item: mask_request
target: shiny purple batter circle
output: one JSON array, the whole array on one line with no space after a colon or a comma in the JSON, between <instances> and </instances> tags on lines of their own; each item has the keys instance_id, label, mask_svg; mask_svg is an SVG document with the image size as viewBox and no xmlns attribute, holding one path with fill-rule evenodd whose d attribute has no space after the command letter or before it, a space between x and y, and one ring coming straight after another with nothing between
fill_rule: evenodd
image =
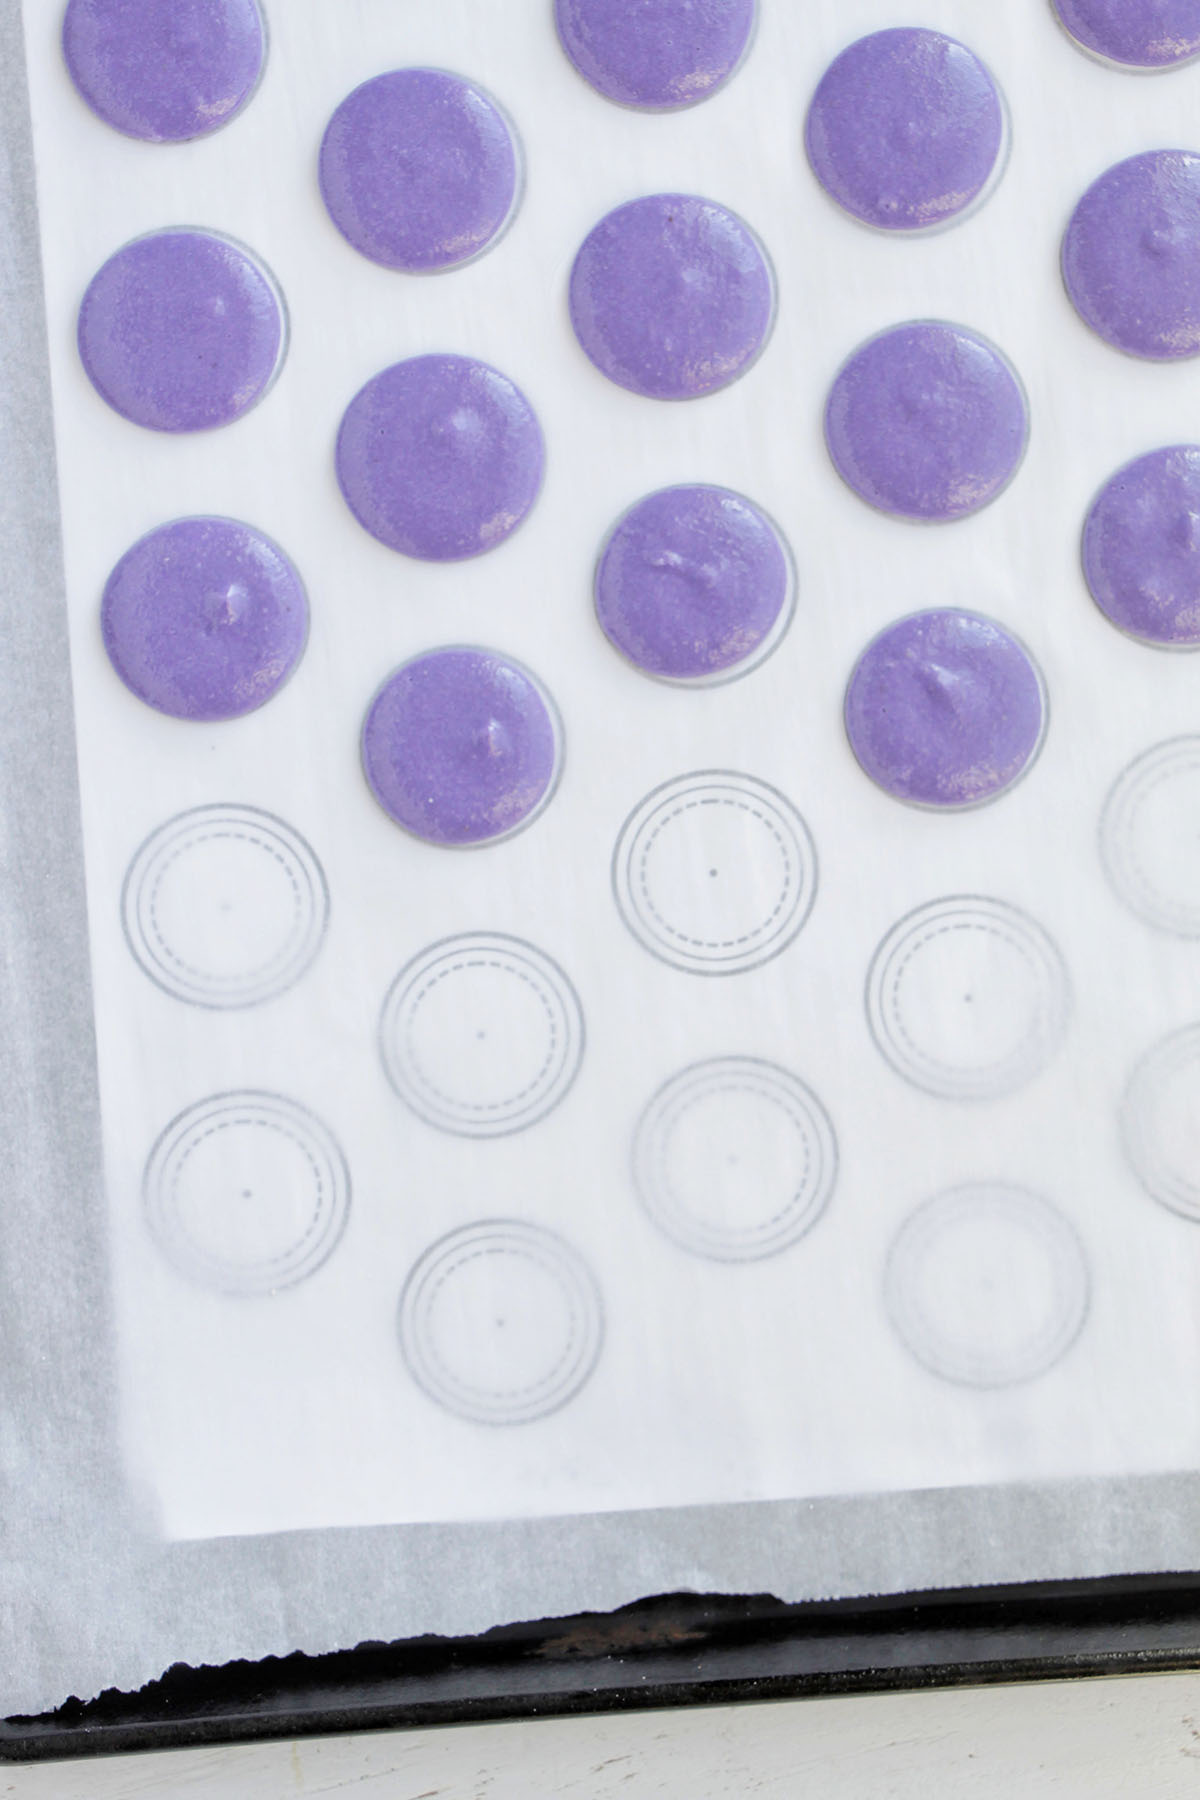
<instances>
[{"instance_id":1,"label":"shiny purple batter circle","mask_svg":"<svg viewBox=\"0 0 1200 1800\"><path fill-rule=\"evenodd\" d=\"M1112 347L1142 359L1167 361L1200 355L1200 154L1176 149L1142 153L1111 167L1094 182L1077 205L1062 242L1062 271L1068 294L1084 322Z\"/></svg>"},{"instance_id":2,"label":"shiny purple batter circle","mask_svg":"<svg viewBox=\"0 0 1200 1800\"><path fill-rule=\"evenodd\" d=\"M325 133L319 156L319 184L330 217L349 243L367 258L390 269L424 274L454 268L483 253L506 227L516 203L519 180L518 152L506 119L487 94L463 78L436 69L408 68L382 74L357 87L334 112Z\"/></svg>"},{"instance_id":3,"label":"shiny purple batter circle","mask_svg":"<svg viewBox=\"0 0 1200 1800\"><path fill-rule=\"evenodd\" d=\"M424 653L403 664L390 675L372 700L362 731L362 767L371 790L389 816L408 831L430 843L448 846L472 846L505 837L529 823L549 800L559 773L561 736L556 711L537 679L519 663L488 650L454 645Z\"/></svg>"},{"instance_id":4,"label":"shiny purple batter circle","mask_svg":"<svg viewBox=\"0 0 1200 1800\"><path fill-rule=\"evenodd\" d=\"M825 412L825 438L834 467L851 488L871 506L891 515L927 522L947 522L969 515L993 501L1011 481L1022 459L1028 435L1028 414L1022 386L1005 356L987 340L964 327L938 321L918 321L890 328L860 346L840 369L831 390Z\"/></svg>"},{"instance_id":5,"label":"shiny purple batter circle","mask_svg":"<svg viewBox=\"0 0 1200 1800\"><path fill-rule=\"evenodd\" d=\"M671 110L695 105L719 90L737 69L747 49L755 22L756 0L554 0L559 39L574 68L604 97L627 106L649 110Z\"/></svg>"},{"instance_id":6,"label":"shiny purple batter circle","mask_svg":"<svg viewBox=\"0 0 1200 1800\"><path fill-rule=\"evenodd\" d=\"M274 542L246 524L219 516L178 519L149 533L128 550L109 575L102 600L101 623L104 644L117 675L136 696L157 711L181 719L211 722L236 718L265 704L287 680L303 653L309 628L305 588L294 566Z\"/></svg>"},{"instance_id":7,"label":"shiny purple batter circle","mask_svg":"<svg viewBox=\"0 0 1200 1800\"><path fill-rule=\"evenodd\" d=\"M1125 68L1139 71L1166 70L1200 56L1200 0L1052 0L1053 9L1064 29L1078 45L1100 59Z\"/></svg>"},{"instance_id":8,"label":"shiny purple batter circle","mask_svg":"<svg viewBox=\"0 0 1200 1800\"><path fill-rule=\"evenodd\" d=\"M150 429L175 433L212 429L236 421L263 396L278 371L285 349L286 328L283 301L269 273L244 247L216 233L172 228L135 239L116 252L92 279L80 307L77 332L79 353L88 376L103 399L127 420Z\"/></svg>"},{"instance_id":9,"label":"shiny purple batter circle","mask_svg":"<svg viewBox=\"0 0 1200 1800\"><path fill-rule=\"evenodd\" d=\"M774 524L746 498L721 486L693 485L662 489L637 502L616 524L603 549L595 576L595 607L599 623L610 641L635 667L666 680L701 682L732 678L756 665L775 645L788 620L792 586L790 560Z\"/></svg>"},{"instance_id":10,"label":"shiny purple batter circle","mask_svg":"<svg viewBox=\"0 0 1200 1800\"><path fill-rule=\"evenodd\" d=\"M575 259L569 286L570 316L581 347L598 369L616 384L646 397L670 400L695 398L725 387L746 372L764 347L773 320L774 286L771 269L756 236L738 216L713 201L690 195L658 194L631 201L606 215L586 238Z\"/></svg>"},{"instance_id":11,"label":"shiny purple batter circle","mask_svg":"<svg viewBox=\"0 0 1200 1800\"><path fill-rule=\"evenodd\" d=\"M257 0L70 0L63 21L62 46L67 69L80 96L103 121L124 134L151 143L181 142L209 134L227 124L244 107L258 84L266 53L265 29Z\"/></svg>"},{"instance_id":12,"label":"shiny purple batter circle","mask_svg":"<svg viewBox=\"0 0 1200 1800\"><path fill-rule=\"evenodd\" d=\"M1185 445L1159 449L1129 463L1110 478L1091 505L1083 533L1082 558L1087 586L1098 607L1119 630L1145 643L1170 648L1200 647L1200 447Z\"/></svg>"},{"instance_id":13,"label":"shiny purple batter circle","mask_svg":"<svg viewBox=\"0 0 1200 1800\"><path fill-rule=\"evenodd\" d=\"M847 47L826 70L809 109L805 137L808 159L819 182L842 208L861 221L889 231L924 231L954 220L973 207L989 187L1000 162L1007 134L1004 110L997 86L984 64L963 43L937 32L914 27L879 31Z\"/></svg>"},{"instance_id":14,"label":"shiny purple batter circle","mask_svg":"<svg viewBox=\"0 0 1200 1800\"><path fill-rule=\"evenodd\" d=\"M1047 712L1043 682L1030 656L1018 640L992 620L969 612L945 609L918 613L891 624L868 645L855 667L846 692L844 718L850 745L861 767L886 793L910 803L939 810L970 807L995 799L1020 779L1036 756L1044 735Z\"/></svg>"},{"instance_id":15,"label":"shiny purple batter circle","mask_svg":"<svg viewBox=\"0 0 1200 1800\"><path fill-rule=\"evenodd\" d=\"M496 548L519 526L537 498L544 472L544 444L538 420L527 399L511 380L487 364L454 354L430 354L393 365L368 382L347 407L336 442L336 472L346 503L366 530L386 546L414 558L433 561L463 560Z\"/></svg>"}]
</instances>

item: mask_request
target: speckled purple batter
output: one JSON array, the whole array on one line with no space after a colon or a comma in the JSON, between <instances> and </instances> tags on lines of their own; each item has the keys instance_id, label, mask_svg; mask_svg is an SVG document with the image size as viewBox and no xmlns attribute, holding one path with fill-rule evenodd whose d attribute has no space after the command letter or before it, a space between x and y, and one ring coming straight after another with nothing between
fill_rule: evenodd
<instances>
[{"instance_id":1,"label":"speckled purple batter","mask_svg":"<svg viewBox=\"0 0 1200 1800\"><path fill-rule=\"evenodd\" d=\"M602 553L594 580L597 620L614 646L639 669L667 679L696 682L734 673L757 662L784 620L790 586L789 560L773 524L744 497L721 487L696 485L663 489L639 501L616 525Z\"/></svg>"},{"instance_id":2,"label":"speckled purple batter","mask_svg":"<svg viewBox=\"0 0 1200 1800\"><path fill-rule=\"evenodd\" d=\"M586 238L575 260L570 281L570 314L578 340L591 361L615 383L646 397L673 400L695 398L724 387L744 373L758 356L771 329L774 295L772 274L756 237L739 217L712 201L693 196L662 194L631 201L605 216Z\"/></svg>"},{"instance_id":3,"label":"speckled purple batter","mask_svg":"<svg viewBox=\"0 0 1200 1800\"><path fill-rule=\"evenodd\" d=\"M845 210L872 226L895 231L925 230L945 223L972 207L990 181L1003 147L1006 123L998 91L985 65L963 44L932 30L902 28L880 31L849 46L826 71L812 101L805 129L809 161L820 183Z\"/></svg>"},{"instance_id":4,"label":"speckled purple batter","mask_svg":"<svg viewBox=\"0 0 1200 1800\"><path fill-rule=\"evenodd\" d=\"M512 381L489 365L453 354L430 354L393 365L367 383L346 409L337 439L335 468L346 503L364 528L385 545L411 557L434 561L462 560L495 548L518 527L536 500L545 468L541 429L530 403Z\"/></svg>"},{"instance_id":5,"label":"speckled purple batter","mask_svg":"<svg viewBox=\"0 0 1200 1800\"><path fill-rule=\"evenodd\" d=\"M319 177L322 194L333 221L353 247L372 260L393 269L424 273L452 268L480 254L504 228L513 209L518 187L518 161L514 141L502 113L488 96L464 79L438 70L414 68L385 73L356 88L336 110L327 128L320 152Z\"/></svg>"},{"instance_id":6,"label":"speckled purple batter","mask_svg":"<svg viewBox=\"0 0 1200 1800\"><path fill-rule=\"evenodd\" d=\"M835 379L826 408L825 429L830 456L843 479L869 504L887 513L922 521L945 522L973 513L994 500L1014 476L1022 457L1029 429L1024 395L1013 369L994 345L964 327L935 321L920 321L894 327L865 342L845 363Z\"/></svg>"},{"instance_id":7,"label":"speckled purple batter","mask_svg":"<svg viewBox=\"0 0 1200 1800\"><path fill-rule=\"evenodd\" d=\"M935 808L961 808L993 800L1016 782L1036 756L1045 728L1045 700L1038 672L1022 645L993 621L965 611L934 610L904 618L885 629L864 651L851 677L845 700L845 725L853 752L866 773L884 790L900 800Z\"/></svg>"},{"instance_id":8,"label":"speckled purple batter","mask_svg":"<svg viewBox=\"0 0 1200 1800\"><path fill-rule=\"evenodd\" d=\"M271 383L283 355L285 323L281 299L265 270L244 248L223 237L201 231L167 230L133 240L113 255L92 280L81 304L78 322L78 350L91 381L108 404L133 423L172 434L228 425L252 407Z\"/></svg>"},{"instance_id":9,"label":"speckled purple batter","mask_svg":"<svg viewBox=\"0 0 1200 1800\"><path fill-rule=\"evenodd\" d=\"M308 626L307 600L298 572L277 545L248 525L224 518L194 517L165 524L138 541L119 561L105 585L101 613L102 637L115 670L133 694L161 713L194 721L225 721L254 710L270 699L292 672L304 650Z\"/></svg>"},{"instance_id":10,"label":"speckled purple batter","mask_svg":"<svg viewBox=\"0 0 1200 1800\"><path fill-rule=\"evenodd\" d=\"M1052 0L1054 9L1065 29L1082 47L1105 60L1133 69L1167 69L1200 55L1200 0Z\"/></svg>"},{"instance_id":11,"label":"speckled purple batter","mask_svg":"<svg viewBox=\"0 0 1200 1800\"><path fill-rule=\"evenodd\" d=\"M79 94L101 119L124 134L149 142L179 142L207 134L228 123L245 104L258 82L265 54L265 30L256 0L70 0L64 18L62 40L66 65Z\"/></svg>"},{"instance_id":12,"label":"speckled purple batter","mask_svg":"<svg viewBox=\"0 0 1200 1800\"><path fill-rule=\"evenodd\" d=\"M1063 241L1062 268L1068 294L1083 320L1115 349L1150 360L1174 360L1200 354L1200 155L1186 151L1157 151L1137 155L1110 168L1093 183L1075 209Z\"/></svg>"},{"instance_id":13,"label":"speckled purple batter","mask_svg":"<svg viewBox=\"0 0 1200 1800\"><path fill-rule=\"evenodd\" d=\"M1153 451L1121 468L1104 486L1091 507L1084 529L1082 551L1085 578L1097 606L1119 629L1145 642L1170 647L1200 647L1200 446L1176 446Z\"/></svg>"},{"instance_id":14,"label":"speckled purple batter","mask_svg":"<svg viewBox=\"0 0 1200 1800\"><path fill-rule=\"evenodd\" d=\"M373 700L363 728L362 755L367 782L384 810L405 829L432 843L450 846L476 845L507 835L529 822L549 798L556 780L559 760L559 735L555 716L540 685L523 666L488 650L455 646L432 651L408 661L390 675Z\"/></svg>"},{"instance_id":15,"label":"speckled purple batter","mask_svg":"<svg viewBox=\"0 0 1200 1800\"><path fill-rule=\"evenodd\" d=\"M668 110L693 105L707 98L729 79L745 52L755 21L755 0L556 0L556 21L562 46L580 74L605 97L628 106L653 110Z\"/></svg>"}]
</instances>

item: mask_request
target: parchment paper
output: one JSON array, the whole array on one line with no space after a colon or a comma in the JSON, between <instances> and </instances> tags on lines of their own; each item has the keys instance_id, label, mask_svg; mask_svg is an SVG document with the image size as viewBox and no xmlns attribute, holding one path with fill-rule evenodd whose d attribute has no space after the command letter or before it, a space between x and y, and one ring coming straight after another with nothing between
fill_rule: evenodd
<instances>
[{"instance_id":1,"label":"parchment paper","mask_svg":"<svg viewBox=\"0 0 1200 1800\"><path fill-rule=\"evenodd\" d=\"M56 8L26 5L74 686L68 687L35 214L14 8L9 5L6 462L5 1117L14 1183L4 1214L6 1516L11 1534L5 1709L33 1710L107 1685L136 1686L172 1661L216 1661L599 1607L678 1587L806 1597L1194 1564L1196 1228L1146 1196L1120 1152L1120 1099L1139 1056L1196 1015L1196 944L1150 929L1104 882L1096 840L1107 793L1137 754L1194 726L1198 666L1120 640L1091 609L1076 568L1077 525L1098 482L1138 451L1191 436L1198 372L1125 363L1080 328L1057 284L1056 241L1077 193L1121 154L1188 138L1198 73L1123 80L1074 52L1036 1L966 23L949 3L892 20L864 6L766 9L749 62L723 96L689 114L647 119L606 106L563 64L541 6L361 4L275 18L268 79L245 118L213 140L157 155L106 132L75 99L55 58ZM547 427L550 473L535 515L502 551L451 571L402 563L361 534L337 499L328 451L342 405L384 363L435 346L484 355L525 387ZM136 231L181 221L215 226L251 243L281 279L292 317L288 367L268 402L221 439L151 440L104 409L73 361L73 309L95 266ZM106 667L95 622L99 588L116 555L154 522L193 510L249 516L289 547L310 584L314 637L297 679L261 714L203 737L137 708ZM326 116L355 81L404 61L447 64L481 76L518 120L530 178L521 217L496 252L443 282L399 283L343 247L315 200L311 165ZM746 381L702 404L659 409L607 386L572 344L562 296L570 255L603 210L653 189L706 192L740 210L768 244L781 293L772 345ZM798 149L804 105L829 57L864 30L901 21L961 31L992 65L1014 114L1013 161L989 206L958 231L899 245L851 226L816 191ZM397 834L360 786L353 750L364 701L389 666L430 643L468 640L505 647L537 669L563 708L568 747L563 786L538 827L479 857L445 857ZM1011 355L1029 391L1034 436L1020 477L998 506L948 531L912 531L866 512L825 465L819 402L842 355L887 322L933 313L980 328ZM967 603L1011 623L1035 653L1050 688L1052 727L1034 774L1000 805L947 821L898 807L868 787L840 736L839 696L858 650L888 619L936 601ZM798 564L797 618L776 656L743 683L698 695L639 681L606 648L587 608L591 560L607 526L642 491L687 478L741 487L780 521ZM289 1293L237 1298L183 1280L146 1231L141 1174L155 1137L184 1107L230 1087L284 1093L319 1113L344 1148L353 1178L347 1233L329 1262ZM140 843L169 817L219 802L282 815L320 857L331 891L330 936L304 979L255 1014L192 1009L144 978L121 929L120 888ZM567 970L587 1017L586 1051L568 1097L530 1132L480 1143L416 1121L383 1079L373 1030L388 982L435 938L480 929L519 936ZM604 1347L581 1393L550 1418L497 1430L448 1414L406 1377L394 1308L409 1267L446 1230L495 1215L549 1226L582 1256L603 1293ZM683 1253L638 1207L629 1159L636 1123L661 1083L695 1062L733 1055L787 1069L817 1092L838 1136L838 1183L813 1232L778 1257L734 1266ZM718 982L650 956L613 906L607 866L624 821L658 784L698 769L748 773L788 797L812 832L820 873L811 919L779 959ZM911 910L948 895L991 897L1037 921L1070 972L1062 1047L1035 1081L983 1105L932 1097L886 1068L863 1013L862 988L876 947ZM1037 1380L988 1390L936 1376L900 1342L883 1301L888 1250L906 1216L939 1190L986 1181L1046 1196L1077 1237L1086 1273L1083 1329Z\"/></svg>"}]
</instances>

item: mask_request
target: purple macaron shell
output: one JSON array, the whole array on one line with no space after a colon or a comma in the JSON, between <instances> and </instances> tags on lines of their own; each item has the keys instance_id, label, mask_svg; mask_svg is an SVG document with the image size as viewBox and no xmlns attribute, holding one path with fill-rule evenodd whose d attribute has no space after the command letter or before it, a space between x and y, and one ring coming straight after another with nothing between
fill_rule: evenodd
<instances>
[{"instance_id":1,"label":"purple macaron shell","mask_svg":"<svg viewBox=\"0 0 1200 1800\"><path fill-rule=\"evenodd\" d=\"M1068 294L1084 322L1112 347L1139 358L1164 361L1200 355L1200 154L1175 149L1140 154L1111 167L1092 184L1076 207L1064 237L1061 263Z\"/></svg>"},{"instance_id":2,"label":"purple macaron shell","mask_svg":"<svg viewBox=\"0 0 1200 1800\"><path fill-rule=\"evenodd\" d=\"M362 732L363 769L373 793L389 816L411 833L436 845L475 846L507 835L529 822L549 798L557 778L560 747L556 716L537 680L520 664L489 650L455 646L424 653L394 670L373 699Z\"/></svg>"},{"instance_id":3,"label":"purple macaron shell","mask_svg":"<svg viewBox=\"0 0 1200 1800\"><path fill-rule=\"evenodd\" d=\"M880 31L847 47L828 68L813 98L806 125L806 153L819 182L839 205L861 221L890 231L919 231L942 225L970 209L988 186L1005 144L1005 115L997 87L985 65L963 44L930 29L903 28Z\"/></svg>"},{"instance_id":4,"label":"purple macaron shell","mask_svg":"<svg viewBox=\"0 0 1200 1800\"><path fill-rule=\"evenodd\" d=\"M599 623L613 645L637 667L650 674L675 681L704 681L742 672L770 648L785 617L791 584L790 562L774 525L743 496L718 486L696 485L662 489L637 502L619 521L604 547L595 576L595 605Z\"/></svg>"},{"instance_id":5,"label":"purple macaron shell","mask_svg":"<svg viewBox=\"0 0 1200 1800\"><path fill-rule=\"evenodd\" d=\"M384 73L360 85L338 106L325 132L318 165L321 191L332 220L353 247L375 262L395 270L423 273L453 268L481 254L504 228L516 200L519 172L516 147L504 115L486 94L464 78L435 69L409 68Z\"/></svg>"},{"instance_id":6,"label":"purple macaron shell","mask_svg":"<svg viewBox=\"0 0 1200 1800\"><path fill-rule=\"evenodd\" d=\"M1130 69L1145 70L1167 69L1200 56L1200 0L1052 0L1054 9L1065 30L1082 47L1102 59Z\"/></svg>"},{"instance_id":7,"label":"purple macaron shell","mask_svg":"<svg viewBox=\"0 0 1200 1800\"><path fill-rule=\"evenodd\" d=\"M227 124L251 97L261 74L266 48L264 24L257 0L70 0L63 22L62 45L68 72L81 97L103 121L122 133L147 142L179 142L205 135Z\"/></svg>"},{"instance_id":8,"label":"purple macaron shell","mask_svg":"<svg viewBox=\"0 0 1200 1800\"><path fill-rule=\"evenodd\" d=\"M869 340L851 355L836 377L826 406L825 431L829 453L840 475L867 503L889 514L926 522L954 521L987 505L1007 486L1020 464L1028 434L1028 413L1021 385L1008 361L996 347L967 328L938 321L917 321L892 328Z\"/></svg>"},{"instance_id":9,"label":"purple macaron shell","mask_svg":"<svg viewBox=\"0 0 1200 1800\"><path fill-rule=\"evenodd\" d=\"M433 561L463 560L496 548L520 525L539 493L544 471L544 444L538 420L527 399L511 380L489 365L454 354L430 354L393 365L368 382L347 408L337 437L336 472L346 502L363 527L386 546L411 557Z\"/></svg>"},{"instance_id":10,"label":"purple macaron shell","mask_svg":"<svg viewBox=\"0 0 1200 1800\"><path fill-rule=\"evenodd\" d=\"M886 628L863 652L850 679L845 700L845 726L853 752L865 772L884 790L900 800L932 808L964 808L995 799L1018 780L1035 757L1045 731L1045 695L1038 671L1023 646L995 622L969 612L936 609L904 618Z\"/></svg>"},{"instance_id":11,"label":"purple macaron shell","mask_svg":"<svg viewBox=\"0 0 1200 1800\"><path fill-rule=\"evenodd\" d=\"M104 591L101 614L104 643L117 674L134 695L158 711L176 718L209 722L236 718L263 705L285 683L303 653L309 625L305 589L295 568L277 545L247 524L215 516L179 519L154 530L131 547L113 569Z\"/></svg>"},{"instance_id":12,"label":"purple macaron shell","mask_svg":"<svg viewBox=\"0 0 1200 1800\"><path fill-rule=\"evenodd\" d=\"M78 347L85 370L100 395L124 418L148 428L175 434L228 425L252 407L269 387L280 365L286 336L282 300L269 274L245 248L224 237L204 231L174 228L135 239L116 252L99 270L84 295L78 318Z\"/></svg>"},{"instance_id":13,"label":"purple macaron shell","mask_svg":"<svg viewBox=\"0 0 1200 1800\"><path fill-rule=\"evenodd\" d=\"M1156 450L1124 466L1105 484L1090 509L1083 533L1082 556L1086 581L1097 606L1117 628L1148 644L1179 648L1200 647L1200 446L1175 446Z\"/></svg>"},{"instance_id":14,"label":"purple macaron shell","mask_svg":"<svg viewBox=\"0 0 1200 1800\"><path fill-rule=\"evenodd\" d=\"M744 54L755 23L755 0L555 0L557 30L565 52L580 74L606 98L634 108L666 110L690 106L708 98L732 76Z\"/></svg>"},{"instance_id":15,"label":"purple macaron shell","mask_svg":"<svg viewBox=\"0 0 1200 1800\"><path fill-rule=\"evenodd\" d=\"M583 242L571 272L569 296L571 320L580 345L598 369L617 384L645 397L675 400L698 397L725 387L748 369L762 350L771 328L774 303L773 275L756 237L738 216L711 200L689 195L657 194L629 202L606 215Z\"/></svg>"}]
</instances>

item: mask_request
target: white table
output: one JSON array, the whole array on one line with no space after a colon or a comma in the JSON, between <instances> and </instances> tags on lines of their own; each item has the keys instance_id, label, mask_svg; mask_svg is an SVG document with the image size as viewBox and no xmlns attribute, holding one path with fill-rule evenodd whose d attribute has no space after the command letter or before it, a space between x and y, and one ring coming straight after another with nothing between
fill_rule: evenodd
<instances>
[{"instance_id":1,"label":"white table","mask_svg":"<svg viewBox=\"0 0 1200 1800\"><path fill-rule=\"evenodd\" d=\"M1193 1673L629 1714L325 1738L37 1766L0 1765L0 1800L278 1800L337 1794L364 1800L941 1800L1200 1800L1200 1678Z\"/></svg>"}]
</instances>

